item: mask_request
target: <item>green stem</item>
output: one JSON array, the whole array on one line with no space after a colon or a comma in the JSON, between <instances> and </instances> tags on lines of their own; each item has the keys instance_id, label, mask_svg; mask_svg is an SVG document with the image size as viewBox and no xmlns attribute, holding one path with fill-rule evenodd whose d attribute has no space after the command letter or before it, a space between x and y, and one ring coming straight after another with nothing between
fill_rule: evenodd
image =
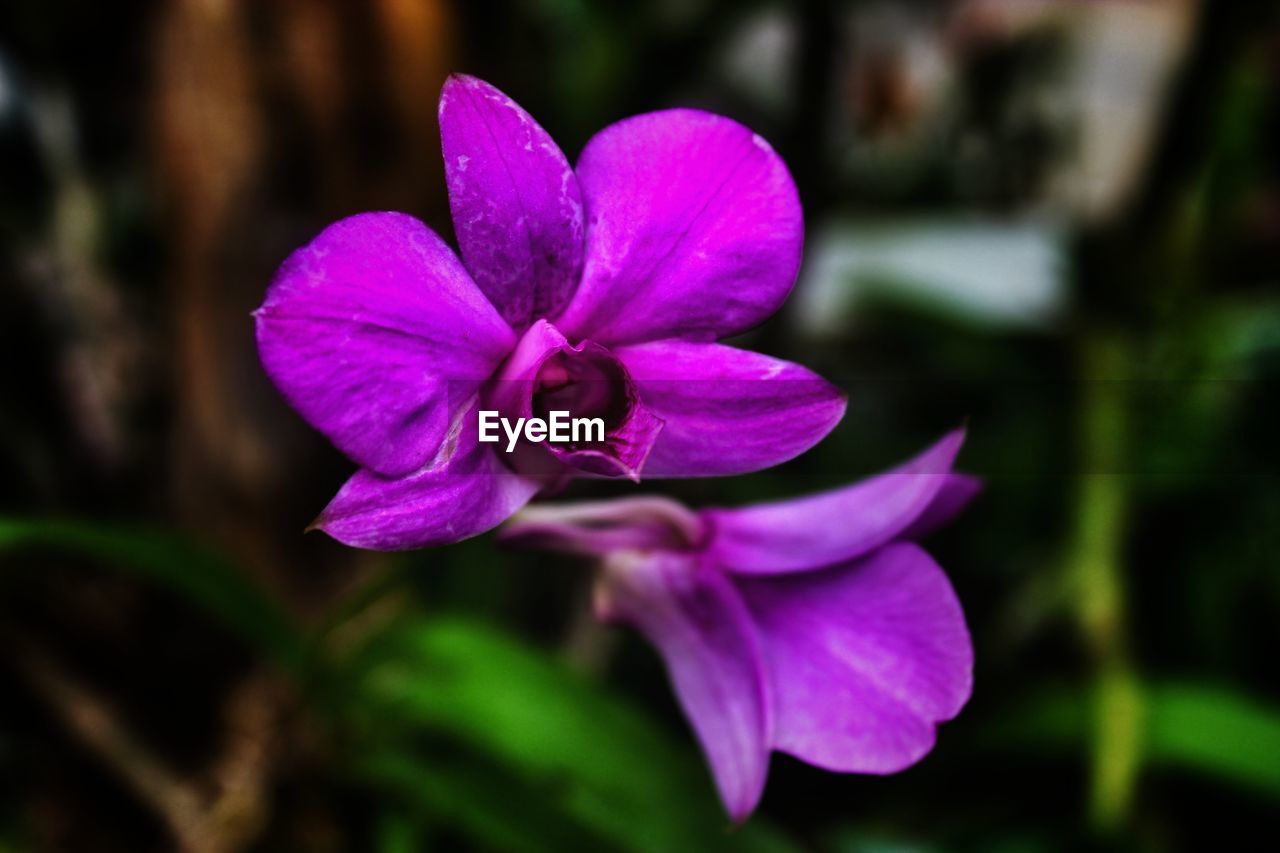
<instances>
[{"instance_id":1,"label":"green stem","mask_svg":"<svg viewBox=\"0 0 1280 853\"><path fill-rule=\"evenodd\" d=\"M1129 814L1141 761L1143 704L1141 691L1128 646L1122 553L1130 500L1129 481L1123 469L1129 423L1128 349L1121 337L1095 333L1084 338L1082 372L1085 379L1079 431L1083 469L1079 481L1074 539L1069 558L1079 625L1094 662L1095 682L1094 733L1090 787L1090 816L1095 828L1108 833L1122 825Z\"/></svg>"}]
</instances>

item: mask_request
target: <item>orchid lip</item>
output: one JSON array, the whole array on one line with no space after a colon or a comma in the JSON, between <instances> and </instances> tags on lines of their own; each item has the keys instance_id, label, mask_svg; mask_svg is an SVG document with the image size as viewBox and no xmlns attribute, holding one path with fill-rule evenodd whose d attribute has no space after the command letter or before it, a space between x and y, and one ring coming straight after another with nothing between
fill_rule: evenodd
<instances>
[{"instance_id":1,"label":"orchid lip","mask_svg":"<svg viewBox=\"0 0 1280 853\"><path fill-rule=\"evenodd\" d=\"M584 439L558 443L525 440L514 442L503 457L516 472L543 474L567 468L588 476L623 477L636 482L663 422L644 405L625 365L608 349L588 339L573 344L550 322L538 319L521 338L488 390L487 406L512 422L548 419L554 412L565 412L568 419L599 420L603 425L603 440L591 440L600 433L587 430Z\"/></svg>"}]
</instances>

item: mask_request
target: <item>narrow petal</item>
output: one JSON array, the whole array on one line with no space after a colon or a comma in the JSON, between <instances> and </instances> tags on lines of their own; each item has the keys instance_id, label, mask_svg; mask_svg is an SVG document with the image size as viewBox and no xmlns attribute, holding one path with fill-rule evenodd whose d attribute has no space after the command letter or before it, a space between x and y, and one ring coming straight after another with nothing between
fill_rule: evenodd
<instances>
[{"instance_id":1,"label":"narrow petal","mask_svg":"<svg viewBox=\"0 0 1280 853\"><path fill-rule=\"evenodd\" d=\"M520 547L586 556L605 557L617 550L647 550L692 551L705 540L706 525L698 514L677 502L665 497L647 495L603 501L587 501L572 503L551 503L532 506L520 511L499 533L499 541Z\"/></svg>"},{"instance_id":2,"label":"narrow petal","mask_svg":"<svg viewBox=\"0 0 1280 853\"><path fill-rule=\"evenodd\" d=\"M791 291L799 267L803 233L802 213L796 188L783 162L764 139L732 120L696 110L678 109L635 116L607 127L590 140L576 164L587 215L587 253L582 281L573 299L557 323L571 338L590 337L607 345L652 341L670 337L707 341L729 336L753 327L773 313Z\"/></svg>"},{"instance_id":3,"label":"narrow petal","mask_svg":"<svg viewBox=\"0 0 1280 853\"><path fill-rule=\"evenodd\" d=\"M855 563L820 572L765 578L741 579L738 583L757 626L770 678L775 711L773 747L823 768L842 772L893 773L915 763L933 747L936 723L953 718L967 701L972 689L972 646L959 601L941 569L922 549L911 543L894 543Z\"/></svg>"},{"instance_id":4,"label":"narrow petal","mask_svg":"<svg viewBox=\"0 0 1280 853\"><path fill-rule=\"evenodd\" d=\"M452 75L443 88L438 109L448 190L455 230L464 263L478 285L512 326L521 330L536 318L554 315L568 302L580 278L583 256L583 210L578 181L561 150L527 112L496 88L471 76Z\"/></svg>"},{"instance_id":5,"label":"narrow petal","mask_svg":"<svg viewBox=\"0 0 1280 853\"><path fill-rule=\"evenodd\" d=\"M925 537L948 523L967 507L982 490L983 484L980 478L968 474L952 473L945 478L942 486L926 508L909 527L899 533L896 538L905 541L914 541Z\"/></svg>"},{"instance_id":6,"label":"narrow petal","mask_svg":"<svg viewBox=\"0 0 1280 853\"><path fill-rule=\"evenodd\" d=\"M539 481L515 474L500 461L492 445L481 445L476 438L477 408L473 402L456 421L437 458L423 470L403 478L386 478L363 468L346 483L312 526L350 546L379 550L406 550L454 543L490 530L519 510L540 489Z\"/></svg>"},{"instance_id":7,"label":"narrow petal","mask_svg":"<svg viewBox=\"0 0 1280 853\"><path fill-rule=\"evenodd\" d=\"M705 752L726 810L736 822L744 819L754 810L762 793L768 766L771 707L754 627L738 593L723 575L684 556L662 553L643 556L624 551L607 562L598 587L597 610L604 619L629 623L641 631L662 655L677 696Z\"/></svg>"},{"instance_id":8,"label":"narrow petal","mask_svg":"<svg viewBox=\"0 0 1280 853\"><path fill-rule=\"evenodd\" d=\"M514 334L472 282L450 249L421 222L405 214L368 212L333 224L283 263L255 317L260 356L266 371L293 407L350 458L374 472L393 477L416 470L434 456L460 406L491 373L514 344Z\"/></svg>"},{"instance_id":9,"label":"narrow petal","mask_svg":"<svg viewBox=\"0 0 1280 853\"><path fill-rule=\"evenodd\" d=\"M738 574L765 574L812 570L851 560L899 537L927 510L951 478L951 467L965 437L963 429L951 432L928 450L896 469L843 488L803 498L733 509L709 509L703 511L713 529L710 549L719 564Z\"/></svg>"},{"instance_id":10,"label":"narrow petal","mask_svg":"<svg viewBox=\"0 0 1280 853\"><path fill-rule=\"evenodd\" d=\"M672 340L619 348L615 351L636 383L644 404L665 422L641 473L645 478L666 478L733 475L764 469L792 459L815 445L836 426L845 411L846 398L839 389L799 365L723 345Z\"/></svg>"}]
</instances>

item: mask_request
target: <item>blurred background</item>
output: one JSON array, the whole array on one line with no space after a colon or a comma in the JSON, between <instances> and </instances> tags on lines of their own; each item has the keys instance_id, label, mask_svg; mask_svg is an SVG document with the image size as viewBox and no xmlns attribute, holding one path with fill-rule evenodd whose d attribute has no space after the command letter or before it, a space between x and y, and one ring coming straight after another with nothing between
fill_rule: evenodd
<instances>
[{"instance_id":1,"label":"blurred background","mask_svg":"<svg viewBox=\"0 0 1280 853\"><path fill-rule=\"evenodd\" d=\"M105 3L13 0L0 12L0 850L915 850L1216 849L1238 832L1274 830L1280 807L1280 448L1280 161L1280 4L1181 0L886 2L298 0ZM962 421L971 435L960 464L987 479L987 491L963 518L929 542L964 602L977 650L975 696L923 763L892 778L829 775L778 755L759 815L731 829L655 654L634 635L596 627L587 614L588 569L560 558L500 551L488 536L451 548L401 555L355 552L305 528L353 469L277 396L258 366L250 319L278 262L335 218L370 209L409 210L452 240L439 153L435 98L449 70L480 75L525 105L573 159L594 130L629 114L676 105L701 106L741 120L773 142L795 173L808 220L805 267L791 302L743 343L811 366L850 392L850 414L825 443L789 465L735 480L650 484L697 506L786 496L847 482L902 460ZM569 497L627 493L622 485L583 483Z\"/></svg>"}]
</instances>

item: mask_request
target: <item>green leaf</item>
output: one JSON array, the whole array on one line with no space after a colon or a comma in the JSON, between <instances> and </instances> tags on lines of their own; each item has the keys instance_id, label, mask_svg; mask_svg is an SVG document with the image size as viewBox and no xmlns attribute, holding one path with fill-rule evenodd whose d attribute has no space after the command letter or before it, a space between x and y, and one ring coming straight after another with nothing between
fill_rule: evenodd
<instances>
[{"instance_id":1,"label":"green leaf","mask_svg":"<svg viewBox=\"0 0 1280 853\"><path fill-rule=\"evenodd\" d=\"M1280 710L1256 702L1232 690L1194 685L1167 685L1153 692L1150 700L1148 737L1151 756L1164 762L1217 776L1280 798Z\"/></svg>"},{"instance_id":2,"label":"green leaf","mask_svg":"<svg viewBox=\"0 0 1280 853\"><path fill-rule=\"evenodd\" d=\"M253 582L224 559L179 536L160 531L132 529L83 522L0 518L0 552L25 548L52 550L74 553L108 562L136 575L169 588L197 604L252 646L297 675L306 671L310 657L307 642L291 618Z\"/></svg>"},{"instance_id":3,"label":"green leaf","mask_svg":"<svg viewBox=\"0 0 1280 853\"><path fill-rule=\"evenodd\" d=\"M400 625L383 635L352 665L359 695L352 707L377 716L368 722L373 735L393 740L416 728L447 735L504 766L590 830L620 848L638 850L793 849L757 821L733 831L716 798L709 774L689 749L677 744L633 707L555 661L490 628L460 620L432 620Z\"/></svg>"},{"instance_id":4,"label":"green leaf","mask_svg":"<svg viewBox=\"0 0 1280 853\"><path fill-rule=\"evenodd\" d=\"M1143 761L1149 765L1180 768L1210 776L1274 797L1280 797L1280 710L1230 689L1190 683L1149 685L1143 689ZM1088 690L1060 688L1042 693L1018 709L982 742L988 746L1058 752L1081 750L1089 735L1093 711L1091 695Z\"/></svg>"},{"instance_id":5,"label":"green leaf","mask_svg":"<svg viewBox=\"0 0 1280 853\"><path fill-rule=\"evenodd\" d=\"M348 769L359 781L382 790L430 822L448 824L469 837L482 848L520 853L556 853L563 850L597 850L607 847L598 836L594 836L545 800L543 793L488 765L481 757L469 756L464 759L434 755L427 757L408 751L378 751L356 758ZM411 843L396 844L384 837L383 849L420 849Z\"/></svg>"},{"instance_id":6,"label":"green leaf","mask_svg":"<svg viewBox=\"0 0 1280 853\"><path fill-rule=\"evenodd\" d=\"M426 848L421 827L417 821L397 812L386 812L380 818L377 828L376 849L381 853L416 853Z\"/></svg>"}]
</instances>

